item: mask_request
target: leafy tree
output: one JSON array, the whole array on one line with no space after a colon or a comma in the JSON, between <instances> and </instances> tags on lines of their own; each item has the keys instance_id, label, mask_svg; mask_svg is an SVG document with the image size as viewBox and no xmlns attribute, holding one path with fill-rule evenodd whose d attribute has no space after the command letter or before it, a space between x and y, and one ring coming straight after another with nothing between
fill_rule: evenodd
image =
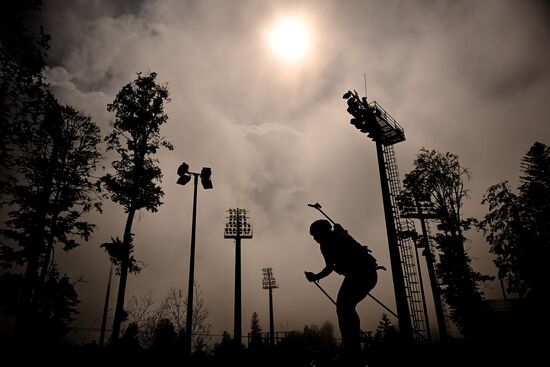
<instances>
[{"instance_id":1,"label":"leafy tree","mask_svg":"<svg viewBox=\"0 0 550 367\"><path fill-rule=\"evenodd\" d=\"M156 325L154 330L153 337L153 341L151 347L154 350L161 353L165 353L170 352L174 350L177 343L177 334L174 327L173 323L168 319L161 319Z\"/></svg>"},{"instance_id":2,"label":"leafy tree","mask_svg":"<svg viewBox=\"0 0 550 367\"><path fill-rule=\"evenodd\" d=\"M320 350L328 347L334 345L335 341L333 333L334 329L333 325L329 321L325 321L325 322L320 328L316 325L305 325L303 331L303 337L306 344L317 350Z\"/></svg>"},{"instance_id":3,"label":"leafy tree","mask_svg":"<svg viewBox=\"0 0 550 367\"><path fill-rule=\"evenodd\" d=\"M231 335L228 331L224 330L220 342L215 344L214 347L213 353L215 357L222 359L226 361L227 357L232 356L235 351L235 344L233 339Z\"/></svg>"},{"instance_id":4,"label":"leafy tree","mask_svg":"<svg viewBox=\"0 0 550 367\"><path fill-rule=\"evenodd\" d=\"M490 247L490 252L496 255L494 262L498 269L498 275L500 280L507 280L508 287L508 291L519 293L521 296L525 295L527 288L523 283L523 279L519 264L522 263L522 243L524 238L528 236L522 215L523 207L521 200L512 190L507 181L505 181L488 188L486 193L483 198L482 203L489 206L489 212L478 224L478 228L482 230Z\"/></svg>"},{"instance_id":5,"label":"leafy tree","mask_svg":"<svg viewBox=\"0 0 550 367\"><path fill-rule=\"evenodd\" d=\"M129 246L125 245L122 240L118 237L114 238L111 238L111 242L104 243L100 245L107 253L109 256L111 261L115 266L117 275L120 275L123 262L125 259L127 262L128 272L131 273L137 274L141 271L142 267L141 262L137 261L133 255L133 250L134 246L132 242L130 242ZM130 254L127 260L126 257L128 251Z\"/></svg>"},{"instance_id":6,"label":"leafy tree","mask_svg":"<svg viewBox=\"0 0 550 367\"><path fill-rule=\"evenodd\" d=\"M40 297L36 297L33 306L33 314L27 314L25 327L18 330L19 341L24 341L31 345L49 345L62 342L70 328L70 323L74 320L74 316L78 314L77 307L80 302L75 287L75 283L70 281L68 275L61 275L56 266L51 266L46 280L40 289ZM2 305L6 314L16 314L21 305L19 301L21 294L21 290L25 284L24 274L6 272L0 276L0 288L2 292Z\"/></svg>"},{"instance_id":7,"label":"leafy tree","mask_svg":"<svg viewBox=\"0 0 550 367\"><path fill-rule=\"evenodd\" d=\"M464 233L472 226L473 218L463 218L462 212L463 200L467 197L468 193L464 186L464 179L470 179L470 171L461 166L457 155L448 152L444 154L435 150L429 151L423 148L415 159L413 170L405 176L404 187L415 196L425 198L430 198L434 204L438 219L437 231L435 238L440 255L436 270L443 287L442 293L451 311L451 318L466 337L474 334L482 302L482 293L479 289L479 284L492 278L474 271L471 266L471 260L466 253L464 245L465 240Z\"/></svg>"},{"instance_id":8,"label":"leafy tree","mask_svg":"<svg viewBox=\"0 0 550 367\"><path fill-rule=\"evenodd\" d=\"M1 3L0 8L0 31L0 62L2 74L13 76L26 77L34 77L40 75L45 66L46 51L49 47L50 36L44 33L42 27L34 27L37 29L29 29L31 25L42 9L42 1L38 0L6 0Z\"/></svg>"},{"instance_id":9,"label":"leafy tree","mask_svg":"<svg viewBox=\"0 0 550 367\"><path fill-rule=\"evenodd\" d=\"M131 322L125 330L121 339L120 346L121 351L126 354L134 354L139 351L140 351L141 347L139 341L139 327L137 323Z\"/></svg>"},{"instance_id":10,"label":"leafy tree","mask_svg":"<svg viewBox=\"0 0 550 367\"><path fill-rule=\"evenodd\" d=\"M105 138L108 151L113 150L119 155L120 159L113 162L114 174L106 174L103 178L103 182L110 195L111 200L123 206L127 216L122 242L123 251L120 261L120 280L112 333L112 341L117 342L124 313L124 298L128 273L132 256L133 241L132 226L135 213L142 209L152 212L156 212L161 204L161 198L164 194L158 183L162 179L162 174L153 155L162 147L172 150L173 146L160 136L160 127L167 122L168 117L164 111L164 106L168 99L168 91L166 86L157 84L156 73L152 72L146 75L138 73L135 80L125 85L116 96L113 102L107 106L107 110L116 114L112 132Z\"/></svg>"},{"instance_id":11,"label":"leafy tree","mask_svg":"<svg viewBox=\"0 0 550 367\"><path fill-rule=\"evenodd\" d=\"M334 325L329 321L325 321L321 326L319 330L319 332L321 340L324 340L325 345L329 346L335 344L334 327Z\"/></svg>"},{"instance_id":12,"label":"leafy tree","mask_svg":"<svg viewBox=\"0 0 550 367\"><path fill-rule=\"evenodd\" d=\"M13 181L11 169L11 158L13 154L17 154L17 147L14 143L14 134L19 133L21 127L36 124L34 119L36 115L33 111L44 97L45 87L42 72L46 65L45 60L49 39L42 29L29 29L33 19L41 10L41 0L7 0L0 2L0 132L0 188L1 200L10 194L10 185Z\"/></svg>"},{"instance_id":13,"label":"leafy tree","mask_svg":"<svg viewBox=\"0 0 550 367\"><path fill-rule=\"evenodd\" d=\"M389 338L396 333L395 327L392 324L387 314L383 313L382 318L379 323L377 327L374 335L374 339L377 341L383 341L387 338Z\"/></svg>"},{"instance_id":14,"label":"leafy tree","mask_svg":"<svg viewBox=\"0 0 550 367\"><path fill-rule=\"evenodd\" d=\"M321 363L324 361L334 360L338 353L336 342L333 335L334 327L328 320L320 327L317 325L305 325L302 332L297 331L293 331L286 333L285 337L279 341L276 347L277 353L291 361L301 361L308 364L312 361L315 363Z\"/></svg>"},{"instance_id":15,"label":"leafy tree","mask_svg":"<svg viewBox=\"0 0 550 367\"><path fill-rule=\"evenodd\" d=\"M16 336L27 337L32 327L34 336L47 336L50 341L66 332L78 302L73 285L66 276L60 276L52 261L52 254L57 244L67 251L79 245L78 238L88 240L94 226L80 218L93 208L99 209L92 175L101 157L96 148L99 141L99 128L87 117L68 106L60 106L50 92L44 80L43 71L46 66L46 54L50 37L35 22L43 5L40 0L7 0L0 3L0 131L0 205L5 207L5 222L1 230L0 263L6 271L24 269L24 275L5 273L2 278L17 283ZM14 290L13 285L8 285L7 290Z\"/></svg>"},{"instance_id":16,"label":"leafy tree","mask_svg":"<svg viewBox=\"0 0 550 367\"><path fill-rule=\"evenodd\" d=\"M499 271L499 278L507 281L508 291L517 293L521 296L527 295L538 300L542 300L549 290L546 271L547 263L550 253L550 228L548 224L550 217L550 147L537 141L530 148L522 159L520 183L517 194L513 192L507 181L489 187L483 199L482 204L488 205L489 213L480 221L478 226L483 232L490 247L490 252L496 255L495 262Z\"/></svg>"},{"instance_id":17,"label":"leafy tree","mask_svg":"<svg viewBox=\"0 0 550 367\"><path fill-rule=\"evenodd\" d=\"M53 341L61 342L70 329L69 325L74 320L74 316L78 314L77 307L80 302L75 288L75 284L71 282L67 275L61 276L56 267L50 267L48 276L40 291L40 296L36 301L35 308L38 314L37 319L38 323L33 325L33 335L42 342L52 343Z\"/></svg>"},{"instance_id":18,"label":"leafy tree","mask_svg":"<svg viewBox=\"0 0 550 367\"><path fill-rule=\"evenodd\" d=\"M249 349L256 350L260 349L262 346L262 337L261 335L262 329L260 325L258 314L254 311L251 317L251 327L250 336Z\"/></svg>"},{"instance_id":19,"label":"leafy tree","mask_svg":"<svg viewBox=\"0 0 550 367\"><path fill-rule=\"evenodd\" d=\"M25 330L27 322L31 322L31 314L37 315L34 303L39 304L52 260L52 254L56 245L62 246L63 250L68 251L79 246L79 239L87 241L95 226L83 219L83 215L93 209L101 210L101 205L97 194L96 181L92 176L95 171L101 157L97 149L100 140L99 129L90 117L85 116L69 106L60 106L50 93L46 93L37 110L40 116L35 117L36 124L22 125L20 131L14 135L14 144L17 148L17 154L13 154L10 161L13 178L11 194L4 202L9 209L5 226L0 233L5 240L1 247L0 259L4 267L10 269L18 265L25 267L25 281L21 291L21 305L18 309L16 332L21 327Z\"/></svg>"}]
</instances>

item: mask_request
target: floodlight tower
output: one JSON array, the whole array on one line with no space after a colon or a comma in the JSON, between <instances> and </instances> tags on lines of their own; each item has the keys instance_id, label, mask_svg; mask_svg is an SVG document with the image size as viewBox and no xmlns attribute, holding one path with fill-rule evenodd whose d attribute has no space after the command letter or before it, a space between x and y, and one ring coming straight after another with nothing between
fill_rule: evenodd
<instances>
[{"instance_id":1,"label":"floodlight tower","mask_svg":"<svg viewBox=\"0 0 550 367\"><path fill-rule=\"evenodd\" d=\"M272 290L279 287L273 275L272 268L263 268L263 278L262 283L263 289L268 289L269 293L269 311L270 333L270 347L274 347L274 326L273 309L273 305Z\"/></svg>"},{"instance_id":2,"label":"floodlight tower","mask_svg":"<svg viewBox=\"0 0 550 367\"><path fill-rule=\"evenodd\" d=\"M393 145L405 140L404 130L391 115L387 112L375 101L369 103L366 97L360 98L356 92L347 91L342 98L347 99L347 110L353 117L349 122L375 142L376 146L384 210L387 233L393 283L400 330L407 340L411 341L425 333L425 322L423 312L423 301L420 296L419 283L416 273L416 264L414 254L415 249L410 237L405 234L414 232L414 223L409 219L401 219L397 202L397 198L401 191L399 175Z\"/></svg>"},{"instance_id":3,"label":"floodlight tower","mask_svg":"<svg viewBox=\"0 0 550 367\"><path fill-rule=\"evenodd\" d=\"M183 186L190 181L193 176L194 180L193 206L192 215L192 226L191 241L190 260L188 286L187 310L186 319L186 328L184 345L185 353L190 356L192 349L192 326L193 304L194 276L195 252L196 217L198 177L200 177L202 185L204 189L213 189L213 184L211 180L211 168L207 167L203 167L200 173L193 172L189 171L189 165L184 162L178 167L177 173L179 177L176 183Z\"/></svg>"},{"instance_id":4,"label":"floodlight tower","mask_svg":"<svg viewBox=\"0 0 550 367\"><path fill-rule=\"evenodd\" d=\"M107 285L104 307L101 326L99 340L99 346L102 347L104 346L104 343L106 327L108 312L110 293L112 277L113 265L111 261L110 267Z\"/></svg>"},{"instance_id":5,"label":"floodlight tower","mask_svg":"<svg viewBox=\"0 0 550 367\"><path fill-rule=\"evenodd\" d=\"M251 225L248 222L247 211L244 209L237 208L227 210L228 214L229 214L224 233L224 238L235 239L235 288L234 311L234 340L240 348L242 337L241 288L241 239L248 239L252 238L253 234Z\"/></svg>"}]
</instances>

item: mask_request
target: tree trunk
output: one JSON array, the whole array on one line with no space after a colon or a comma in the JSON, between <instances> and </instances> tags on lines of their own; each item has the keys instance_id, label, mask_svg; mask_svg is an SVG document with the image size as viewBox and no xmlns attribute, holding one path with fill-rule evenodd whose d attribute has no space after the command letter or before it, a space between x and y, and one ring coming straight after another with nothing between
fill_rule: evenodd
<instances>
[{"instance_id":1,"label":"tree trunk","mask_svg":"<svg viewBox=\"0 0 550 367\"><path fill-rule=\"evenodd\" d=\"M24 278L24 282L20 304L16 314L15 337L26 337L29 329L34 323L33 319L35 302L34 296L39 278L38 273L40 256L44 250L44 242L45 228L53 182L53 174L57 165L58 149L58 145L54 143L49 160L48 168L43 183L43 190L37 210L37 221L30 234L31 241L25 250L27 259L27 265Z\"/></svg>"},{"instance_id":2,"label":"tree trunk","mask_svg":"<svg viewBox=\"0 0 550 367\"><path fill-rule=\"evenodd\" d=\"M111 343L116 343L118 340L122 321L125 317L124 305L125 291L128 273L129 264L132 241L132 237L131 230L135 213L135 209L130 209L128 213L123 239L123 245L125 248L124 257L121 262L120 277L115 314L113 324L111 339Z\"/></svg>"},{"instance_id":3,"label":"tree trunk","mask_svg":"<svg viewBox=\"0 0 550 367\"><path fill-rule=\"evenodd\" d=\"M42 266L39 282L40 286L44 284L48 273L49 267L51 260L51 254L53 250L54 240L55 235L54 233L57 220L57 214L51 219L50 232L48 235L47 242L47 247L45 252L44 259Z\"/></svg>"}]
</instances>

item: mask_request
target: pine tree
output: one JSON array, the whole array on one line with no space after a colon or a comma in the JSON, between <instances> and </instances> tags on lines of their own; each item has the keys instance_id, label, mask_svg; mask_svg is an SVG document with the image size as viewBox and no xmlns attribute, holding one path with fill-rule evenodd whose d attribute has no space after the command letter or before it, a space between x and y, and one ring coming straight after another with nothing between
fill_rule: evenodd
<instances>
[{"instance_id":1,"label":"pine tree","mask_svg":"<svg viewBox=\"0 0 550 367\"><path fill-rule=\"evenodd\" d=\"M250 336L249 349L256 350L260 349L262 345L262 341L261 334L262 329L260 325L258 314L254 311L251 317L251 327Z\"/></svg>"},{"instance_id":2,"label":"pine tree","mask_svg":"<svg viewBox=\"0 0 550 367\"><path fill-rule=\"evenodd\" d=\"M478 227L482 230L490 247L490 252L496 255L495 263L499 270L499 277L507 283L508 291L517 293L521 296L527 295L532 298L542 300L549 290L546 271L547 263L550 253L550 180L550 147L536 141L522 159L519 192L514 194L507 181L489 187L483 199L482 203L489 206L489 211L479 223Z\"/></svg>"},{"instance_id":3,"label":"pine tree","mask_svg":"<svg viewBox=\"0 0 550 367\"><path fill-rule=\"evenodd\" d=\"M524 250L526 265L524 269L524 278L530 289L532 297L543 300L550 290L548 285L546 269L550 255L550 147L536 141L522 159L521 169L523 174L520 178L520 184L519 188L520 198L524 206L524 225L526 236Z\"/></svg>"}]
</instances>

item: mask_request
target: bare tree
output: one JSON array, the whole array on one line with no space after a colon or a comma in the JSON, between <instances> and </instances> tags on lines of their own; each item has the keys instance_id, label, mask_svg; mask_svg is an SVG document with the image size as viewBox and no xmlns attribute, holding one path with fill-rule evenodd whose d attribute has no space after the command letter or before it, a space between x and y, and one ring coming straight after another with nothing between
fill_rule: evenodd
<instances>
[{"instance_id":1,"label":"bare tree","mask_svg":"<svg viewBox=\"0 0 550 367\"><path fill-rule=\"evenodd\" d=\"M194 299L193 310L193 328L191 332L192 338L192 346L195 351L203 351L209 343L211 339L210 335L212 326L208 322L209 312L204 303L204 299L202 296L202 292L197 282L194 283L194 290L195 294L193 298Z\"/></svg>"},{"instance_id":2,"label":"bare tree","mask_svg":"<svg viewBox=\"0 0 550 367\"><path fill-rule=\"evenodd\" d=\"M154 301L151 290L145 295L141 297L133 295L130 298L127 305L127 309L128 317L126 321L128 326L134 324L138 326L139 334L138 334L140 345L147 348L151 345L154 331L156 325L161 318L154 308L155 301Z\"/></svg>"},{"instance_id":3,"label":"bare tree","mask_svg":"<svg viewBox=\"0 0 550 367\"><path fill-rule=\"evenodd\" d=\"M127 320L128 324L134 323L138 325L140 345L147 348L153 344L154 336L162 320L168 320L174 327L176 332L181 336L185 331L185 323L187 307L187 303L184 291L176 288L170 288L167 294L158 307L155 308L155 301L150 290L146 295L140 297L134 296L130 297L127 307L128 316ZM195 351L204 351L211 339L210 335L211 329L211 325L208 321L209 313L205 305L199 285L195 282L194 288L195 296L194 295L192 342Z\"/></svg>"},{"instance_id":4,"label":"bare tree","mask_svg":"<svg viewBox=\"0 0 550 367\"><path fill-rule=\"evenodd\" d=\"M171 321L175 328L177 332L181 332L185 328L186 308L186 303L184 299L184 294L183 290L171 287L168 292L168 293L159 309L165 317Z\"/></svg>"}]
</instances>

